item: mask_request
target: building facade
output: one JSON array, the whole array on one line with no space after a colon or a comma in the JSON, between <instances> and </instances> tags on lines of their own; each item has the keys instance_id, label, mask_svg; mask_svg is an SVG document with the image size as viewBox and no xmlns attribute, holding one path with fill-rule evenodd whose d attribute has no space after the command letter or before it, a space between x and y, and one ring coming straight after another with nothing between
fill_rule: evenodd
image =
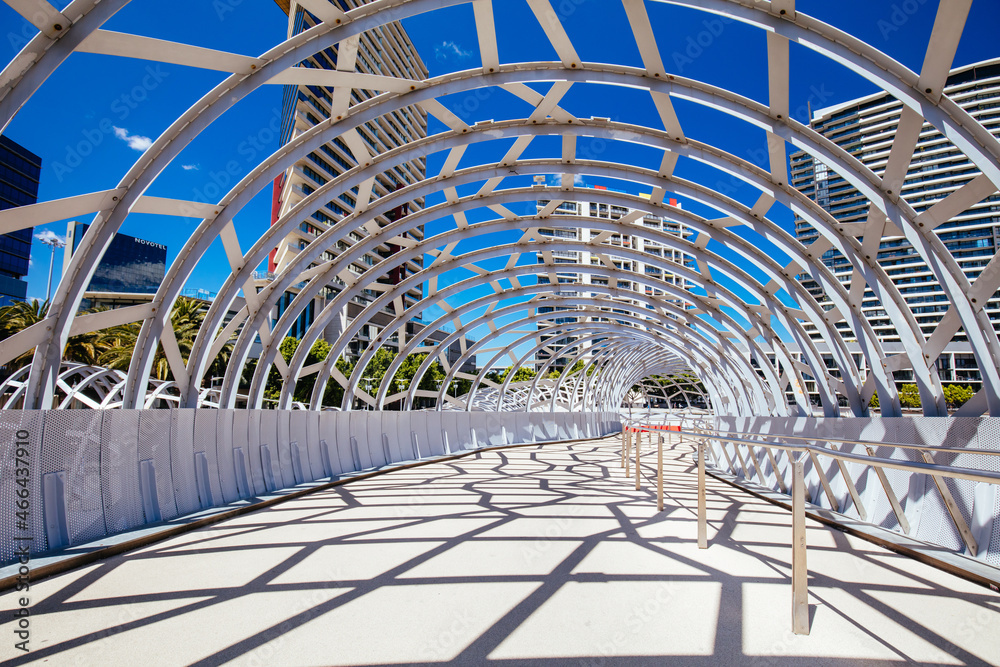
<instances>
[{"instance_id":1,"label":"building facade","mask_svg":"<svg viewBox=\"0 0 1000 667\"><path fill-rule=\"evenodd\" d=\"M37 202L41 163L40 158L7 137L0 136L0 210L33 204ZM5 306L17 301L25 301L27 294L27 283L24 279L28 274L33 233L31 227L0 236L0 306Z\"/></svg>"},{"instance_id":2,"label":"building facade","mask_svg":"<svg viewBox=\"0 0 1000 667\"><path fill-rule=\"evenodd\" d=\"M427 112L416 106L408 106L358 127L359 141L349 145L339 137L299 161L273 184L272 225L308 195L358 164L354 153L362 150L374 156L427 135ZM361 34L355 54L345 52L343 57L353 59L353 69L364 74L383 74L424 80L429 72L400 23L392 23ZM377 91L353 90L349 101L333 88L308 85L287 85L284 90L281 139L282 145L337 113L376 95ZM255 274L257 287L263 287L309 243L357 208L357 188L350 192L340 192L288 235L271 253L268 272ZM371 197L378 198L424 179L427 171L424 157L393 167L376 177ZM408 290L401 301L375 317L350 343L347 354L356 359L391 320L398 305L405 311L423 297L421 288ZM346 283L337 277L308 305L288 334L300 339L315 317ZM352 300L342 317L327 327L323 337L332 341L378 294L367 289ZM319 21L295 2L277 2L288 15L290 36L315 26ZM348 269L357 276L400 250L399 246L383 243L372 252L357 257ZM313 55L304 65L315 68L337 69L340 64L340 44ZM379 278L380 283L394 285L422 269L422 259L417 258ZM375 218L382 227L423 207L423 199L417 199ZM280 317L299 291L295 287L281 296L274 316ZM333 259L351 246L342 241L337 248L330 248L310 267ZM330 0L345 12L365 3L361 0ZM424 327L418 321L407 324L402 337L412 336ZM401 337L396 333L386 343L387 348L399 350ZM423 239L422 226L405 234L417 242ZM457 344L448 352L449 361L456 361L461 352ZM434 332L432 340L443 338L445 332ZM352 232L351 241L360 241L362 237Z\"/></svg>"},{"instance_id":3,"label":"building facade","mask_svg":"<svg viewBox=\"0 0 1000 667\"><path fill-rule=\"evenodd\" d=\"M877 94L814 112L810 126L847 151L880 176L884 172L901 113L902 104L887 94ZM932 126L923 125L900 195L920 214L982 173L951 142ZM926 263L904 237L884 237L878 251L878 260L900 292L925 336L932 333L949 307L949 301ZM994 194L934 230L971 282L976 279L994 256L1000 239L1000 196ZM868 214L868 201L842 177L817 160L802 152L790 155L791 184L819 204L841 223L864 223ZM954 69L943 91L994 135L1000 137L1000 58ZM979 389L982 379L964 332L959 331L937 361L937 371L943 383L955 383ZM862 308L879 338L891 352L899 343L899 335L870 290L865 291ZM823 262L832 269L839 281L849 288L852 273L849 261L833 249L824 254ZM795 235L806 245L815 240L819 233L806 221L796 218ZM1000 331L1000 299L995 294L985 307L995 330ZM820 286L808 276L800 276L805 286L822 301L827 301ZM845 321L836 325L849 343L857 340ZM896 371L897 385L912 381L912 370ZM859 353L854 356L860 363L865 357ZM809 335L820 338L814 328Z\"/></svg>"},{"instance_id":4,"label":"building facade","mask_svg":"<svg viewBox=\"0 0 1000 667\"><path fill-rule=\"evenodd\" d=\"M624 228L621 233L614 233L601 243L609 248L607 255L617 269L677 286L681 289L688 290L691 284L682 277L648 263L614 255L614 247L629 248L687 266L693 266L694 258L678 250L645 238L640 234L630 234ZM664 291L639 279L616 278L598 273L579 273L568 266L565 271L556 270L556 276L560 283L580 285L571 290L555 293L551 296L588 296L587 285L610 286L660 297L664 296ZM578 338L550 333L551 329L565 324L586 321L613 321L614 309L608 306L608 317L589 317L584 319L573 316L568 309L566 316L538 323L538 343L549 342L552 347L563 348L562 355L548 366L549 370L562 371L572 356L580 351L573 345ZM590 201L563 201L551 214L558 216L577 216L618 220L633 212L629 208ZM675 221L648 214L630 223L633 227L655 229L686 239L693 235L693 231ZM584 242L590 241L602 234L601 230L581 227L540 228L539 232L542 236ZM577 251L551 251L552 262L557 265L602 265L601 257L587 249ZM546 347L535 354L535 366L538 371L549 362L552 354ZM535 309L535 314L544 314L567 309L550 306L540 306ZM539 211L549 205L549 201L541 200L536 204ZM551 277L539 275L539 283L550 283ZM668 199L670 206L681 206L676 199ZM540 252L537 257L539 263L546 261Z\"/></svg>"}]
</instances>

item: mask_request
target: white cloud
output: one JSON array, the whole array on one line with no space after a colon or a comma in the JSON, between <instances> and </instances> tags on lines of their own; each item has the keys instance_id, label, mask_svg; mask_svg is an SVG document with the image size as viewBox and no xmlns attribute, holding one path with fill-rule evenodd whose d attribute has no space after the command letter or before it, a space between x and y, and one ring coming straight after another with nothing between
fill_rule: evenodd
<instances>
[{"instance_id":1,"label":"white cloud","mask_svg":"<svg viewBox=\"0 0 1000 667\"><path fill-rule=\"evenodd\" d=\"M66 240L65 238L48 229L46 229L34 234L35 238L46 243L54 241L65 244Z\"/></svg>"},{"instance_id":2,"label":"white cloud","mask_svg":"<svg viewBox=\"0 0 1000 667\"><path fill-rule=\"evenodd\" d=\"M451 58L455 58L461 60L465 60L472 57L473 53L470 51L462 49L455 41L444 41L435 46L435 53L438 60L441 61Z\"/></svg>"},{"instance_id":3,"label":"white cloud","mask_svg":"<svg viewBox=\"0 0 1000 667\"><path fill-rule=\"evenodd\" d=\"M191 164L183 164L182 167L185 171L195 170L199 170L201 168L197 165Z\"/></svg>"},{"instance_id":4,"label":"white cloud","mask_svg":"<svg viewBox=\"0 0 1000 667\"><path fill-rule=\"evenodd\" d=\"M114 133L117 138L127 143L129 147L136 151L143 152L149 148L152 144L152 140L148 137L137 135L129 135L127 129L113 126Z\"/></svg>"}]
</instances>

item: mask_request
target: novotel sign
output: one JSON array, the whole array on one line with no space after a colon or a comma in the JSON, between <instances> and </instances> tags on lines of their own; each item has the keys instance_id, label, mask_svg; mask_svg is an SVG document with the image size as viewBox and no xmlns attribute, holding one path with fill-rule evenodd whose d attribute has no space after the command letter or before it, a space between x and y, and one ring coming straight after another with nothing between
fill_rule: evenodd
<instances>
[{"instance_id":1,"label":"novotel sign","mask_svg":"<svg viewBox=\"0 0 1000 667\"><path fill-rule=\"evenodd\" d=\"M133 237L133 241L139 244L151 246L161 250L167 250L166 246L161 244L150 241L143 239Z\"/></svg>"}]
</instances>

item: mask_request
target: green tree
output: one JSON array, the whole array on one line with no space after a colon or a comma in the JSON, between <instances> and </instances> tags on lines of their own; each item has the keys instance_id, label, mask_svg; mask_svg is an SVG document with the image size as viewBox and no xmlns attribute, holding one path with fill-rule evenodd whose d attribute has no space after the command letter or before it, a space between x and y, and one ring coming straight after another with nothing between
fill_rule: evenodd
<instances>
[{"instance_id":1,"label":"green tree","mask_svg":"<svg viewBox=\"0 0 1000 667\"><path fill-rule=\"evenodd\" d=\"M903 408L918 408L921 406L921 402L918 387L914 384L903 384L899 393L900 403Z\"/></svg>"},{"instance_id":2,"label":"green tree","mask_svg":"<svg viewBox=\"0 0 1000 667\"><path fill-rule=\"evenodd\" d=\"M878 393L879 392L875 391L872 396L869 402L869 408L880 408Z\"/></svg>"},{"instance_id":3,"label":"green tree","mask_svg":"<svg viewBox=\"0 0 1000 667\"><path fill-rule=\"evenodd\" d=\"M962 386L951 384L943 387L943 391L946 402L951 407L956 408L960 407L974 396L974 390L969 386L962 387Z\"/></svg>"}]
</instances>

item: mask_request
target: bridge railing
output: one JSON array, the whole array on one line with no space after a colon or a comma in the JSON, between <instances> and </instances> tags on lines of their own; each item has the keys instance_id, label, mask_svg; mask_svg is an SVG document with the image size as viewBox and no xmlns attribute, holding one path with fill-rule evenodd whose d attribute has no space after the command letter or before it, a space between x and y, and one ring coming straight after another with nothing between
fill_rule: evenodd
<instances>
[{"instance_id":1,"label":"bridge railing","mask_svg":"<svg viewBox=\"0 0 1000 667\"><path fill-rule=\"evenodd\" d=\"M888 525L906 535L916 532L899 495L890 478L892 471L909 475L906 500L923 500L934 492L921 483L930 478L942 506L922 502L916 520L939 529L939 535L947 535L941 516L934 516L932 510L944 508L938 514L947 516L954 531L961 536L964 554L990 565L1000 555L992 548L999 514L994 493L1000 483L1000 450L977 447L973 449L957 447L952 443L937 445L877 441L848 438L738 432L709 428L706 419L700 428L689 424L664 430L665 423L651 424L634 421L624 423L622 442L622 466L627 468L634 448L635 452L637 490L639 486L638 470L643 433L647 433L651 445L654 433L660 429L657 479L660 495L662 490L662 449L664 437L690 439L697 449L698 485L698 548L707 548L707 522L705 468L709 458L715 468L789 496L793 512L793 632L808 635L805 553L805 498L823 499L832 511L845 515L850 508L862 522L881 527ZM894 523L872 512L875 491L880 488L891 510ZM981 465L973 467L935 462L935 458L971 456ZM957 499L953 490L956 484L975 485L972 502L980 505L978 513L968 502L968 492ZM920 537L938 547L948 540L927 540L927 530ZM993 490L994 494L982 493L982 484ZM658 507L662 509L662 496L658 495ZM810 477L818 488L810 488ZM858 479L865 481L859 491Z\"/></svg>"}]
</instances>

